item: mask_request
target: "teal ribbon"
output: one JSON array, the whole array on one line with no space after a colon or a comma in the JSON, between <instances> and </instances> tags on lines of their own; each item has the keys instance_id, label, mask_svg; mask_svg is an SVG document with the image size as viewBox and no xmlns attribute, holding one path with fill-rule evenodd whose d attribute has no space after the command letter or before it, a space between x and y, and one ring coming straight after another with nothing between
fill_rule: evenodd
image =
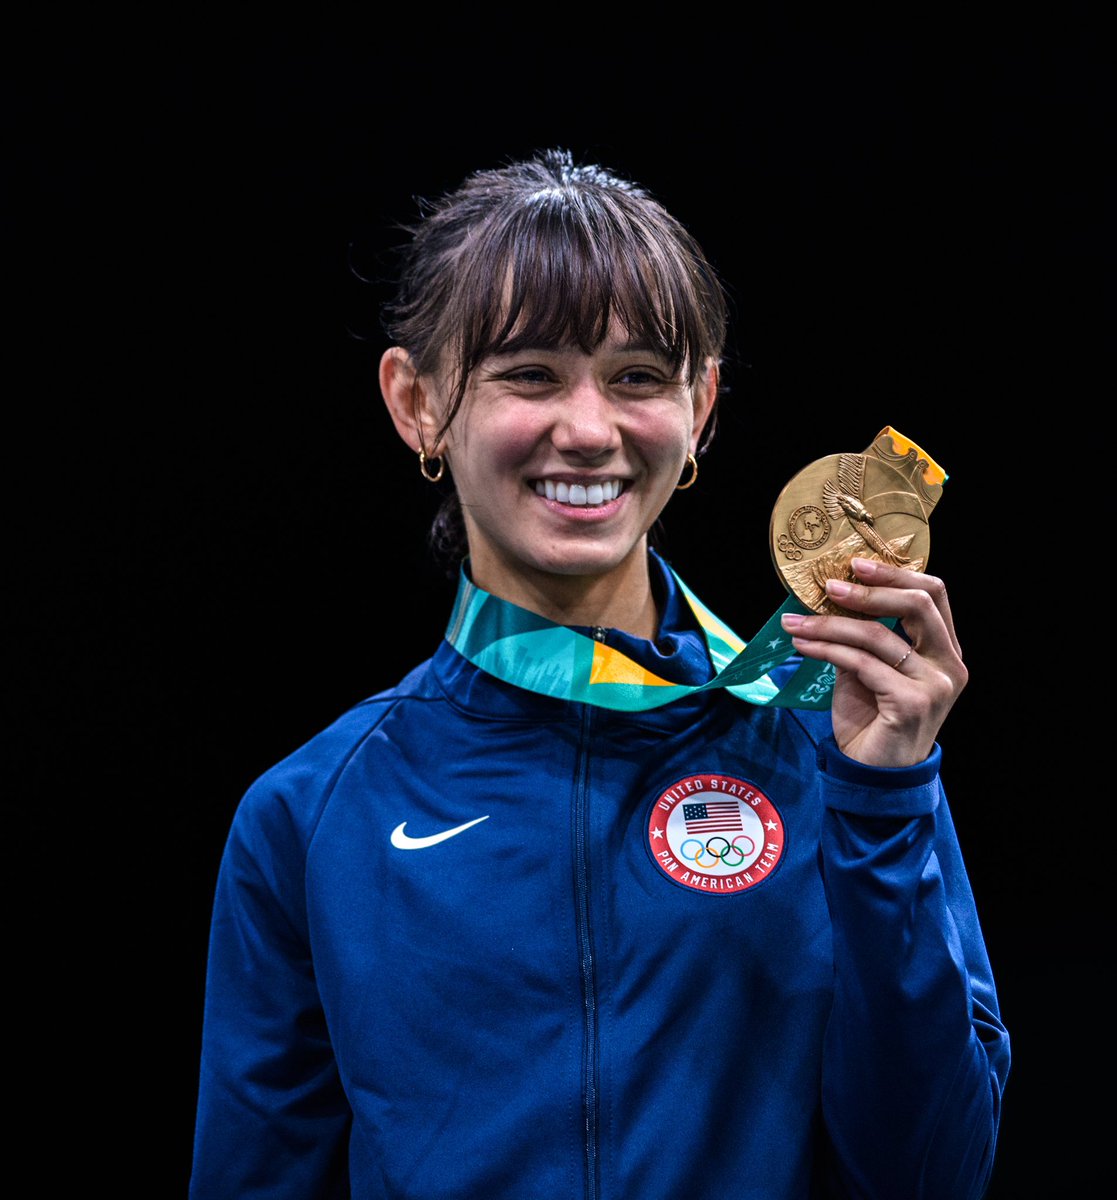
<instances>
[{"instance_id":1,"label":"teal ribbon","mask_svg":"<svg viewBox=\"0 0 1117 1200\"><path fill-rule=\"evenodd\" d=\"M652 681L651 673L623 653L581 633L490 594L469 580L463 568L445 639L470 662L492 676L532 692L621 711L644 711L695 693L722 687L738 698L754 705L823 710L830 706L837 670L829 663L806 658L780 688L768 673L795 654L789 635L780 626L783 613L807 614L811 611L791 594L747 644L713 614L672 570L673 577L700 624L716 673L712 680L697 686Z\"/></svg>"}]
</instances>

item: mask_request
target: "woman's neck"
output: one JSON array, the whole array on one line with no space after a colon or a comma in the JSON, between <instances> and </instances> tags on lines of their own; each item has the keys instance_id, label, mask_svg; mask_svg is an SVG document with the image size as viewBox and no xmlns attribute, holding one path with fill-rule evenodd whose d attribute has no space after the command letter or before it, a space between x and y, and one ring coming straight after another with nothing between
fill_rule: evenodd
<instances>
[{"instance_id":1,"label":"woman's neck","mask_svg":"<svg viewBox=\"0 0 1117 1200\"><path fill-rule=\"evenodd\" d=\"M631 555L615 569L604 575L562 575L539 571L518 571L515 575L487 570L485 564L470 560L470 576L475 584L494 595L560 624L619 629L638 637L655 638L659 617L651 586L646 553Z\"/></svg>"}]
</instances>

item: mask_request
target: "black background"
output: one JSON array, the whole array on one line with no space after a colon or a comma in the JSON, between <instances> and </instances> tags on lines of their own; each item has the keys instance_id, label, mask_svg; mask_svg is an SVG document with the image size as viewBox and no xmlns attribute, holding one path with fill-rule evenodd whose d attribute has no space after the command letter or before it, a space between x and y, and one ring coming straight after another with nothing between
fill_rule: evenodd
<instances>
[{"instance_id":1,"label":"black background","mask_svg":"<svg viewBox=\"0 0 1117 1200\"><path fill-rule=\"evenodd\" d=\"M1040 29L967 24L899 30L767 21L734 35L715 29L492 35L462 20L459 27L358 29L94 28L13 36L6 52L7 265L12 292L8 459L13 656L19 668L9 723L19 783L4 802L12 844L12 927L24 1050L17 1072L51 1118L98 1125L96 1092L109 1079L129 1096L128 1130L143 1129L145 1195L183 1195L189 1168L209 908L223 841L240 794L256 776L357 700L394 682L437 644L453 592L424 547L437 497L392 429L377 392L378 322L400 221L470 171L555 145L641 181L694 232L728 283L735 306L718 435L695 488L675 498L666 515L666 554L710 606L748 637L783 598L765 548L770 507L786 479L818 456L862 448L888 423L918 441L952 476L932 523L932 569L947 580L972 680L943 730L944 771L1015 1050L992 1197L1028 1196L1088 1178L1097 1149L1071 1080L1088 1073L1096 1004L1082 910L1095 795L1081 771L1093 743L1061 683L1084 614L1064 565L1092 535L1068 485L1099 440L1088 418L1112 386L1085 366L1109 320L1103 283L1113 261L1102 220L1112 107L1093 29L1069 17ZM137 1152L112 1114L93 1161L131 1173Z\"/></svg>"}]
</instances>

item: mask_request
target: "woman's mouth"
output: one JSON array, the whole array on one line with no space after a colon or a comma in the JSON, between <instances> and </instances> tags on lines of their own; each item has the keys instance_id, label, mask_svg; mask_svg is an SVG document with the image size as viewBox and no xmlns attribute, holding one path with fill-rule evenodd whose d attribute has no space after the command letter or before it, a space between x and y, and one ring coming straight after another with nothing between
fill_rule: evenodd
<instances>
[{"instance_id":1,"label":"woman's mouth","mask_svg":"<svg viewBox=\"0 0 1117 1200\"><path fill-rule=\"evenodd\" d=\"M534 481L534 489L537 494L549 500L578 507L599 506L616 499L624 489L624 482L619 479L607 479L597 480L584 484L544 479Z\"/></svg>"}]
</instances>

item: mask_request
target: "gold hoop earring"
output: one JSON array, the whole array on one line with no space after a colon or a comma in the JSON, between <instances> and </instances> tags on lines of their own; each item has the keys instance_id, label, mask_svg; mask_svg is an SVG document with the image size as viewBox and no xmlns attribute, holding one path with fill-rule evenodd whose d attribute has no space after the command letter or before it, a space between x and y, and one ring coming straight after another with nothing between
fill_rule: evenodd
<instances>
[{"instance_id":1,"label":"gold hoop earring","mask_svg":"<svg viewBox=\"0 0 1117 1200\"><path fill-rule=\"evenodd\" d=\"M691 474L687 480L676 485L676 490L686 490L692 486L696 482L698 475L698 466L696 458L693 454L688 454L687 461L691 469Z\"/></svg>"},{"instance_id":2,"label":"gold hoop earring","mask_svg":"<svg viewBox=\"0 0 1117 1200\"><path fill-rule=\"evenodd\" d=\"M442 456L434 456L434 458L428 458L425 453L425 450L421 449L419 453L419 460L420 470L425 479L432 483L437 483L443 477L444 471L444 461ZM428 470L428 464L433 461L437 461L438 465L437 472L433 474Z\"/></svg>"}]
</instances>

